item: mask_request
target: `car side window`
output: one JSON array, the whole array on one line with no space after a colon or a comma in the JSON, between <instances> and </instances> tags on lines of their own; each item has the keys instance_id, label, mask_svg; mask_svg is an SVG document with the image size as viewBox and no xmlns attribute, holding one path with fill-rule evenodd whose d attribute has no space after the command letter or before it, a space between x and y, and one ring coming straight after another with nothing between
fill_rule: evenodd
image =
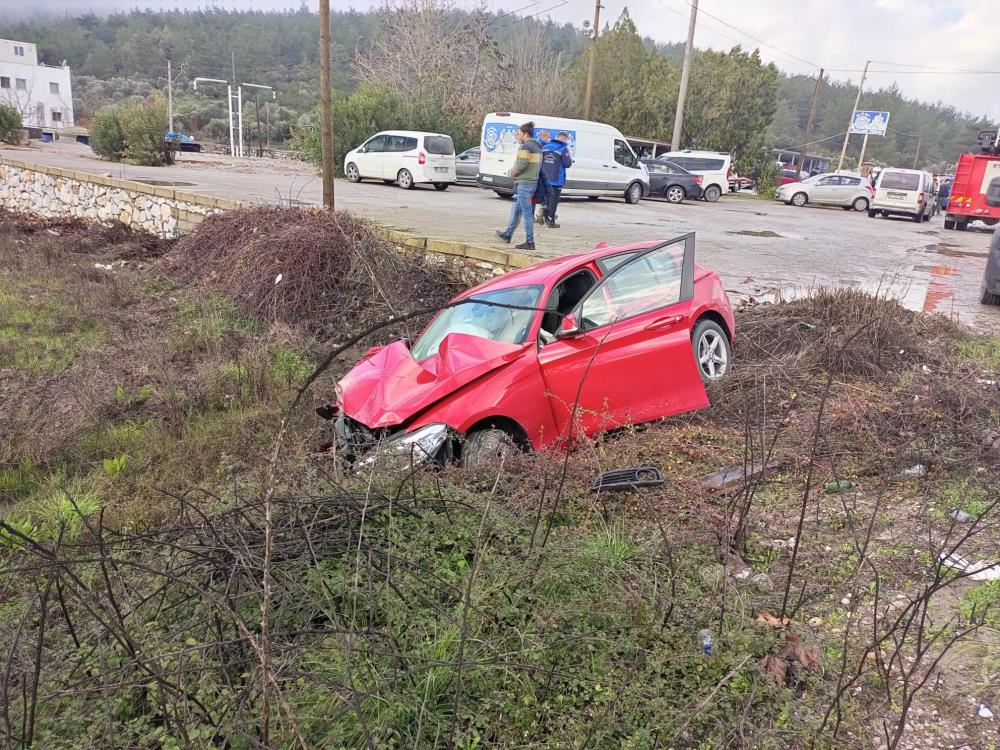
<instances>
[{"instance_id":1,"label":"car side window","mask_svg":"<svg viewBox=\"0 0 1000 750\"><path fill-rule=\"evenodd\" d=\"M852 177L843 177L842 180L842 184L852 186L857 186L861 184L861 179Z\"/></svg>"},{"instance_id":2,"label":"car side window","mask_svg":"<svg viewBox=\"0 0 1000 750\"><path fill-rule=\"evenodd\" d=\"M840 184L840 177L831 176L820 179L817 184L821 186L831 186Z\"/></svg>"},{"instance_id":3,"label":"car side window","mask_svg":"<svg viewBox=\"0 0 1000 750\"><path fill-rule=\"evenodd\" d=\"M614 144L614 158L617 163L625 167L636 168L636 161L635 156L626 142L619 139L615 139Z\"/></svg>"},{"instance_id":4,"label":"car side window","mask_svg":"<svg viewBox=\"0 0 1000 750\"><path fill-rule=\"evenodd\" d=\"M387 137L380 135L381 136L376 136L369 140L361 149L362 152L369 153L382 152L386 150L386 143Z\"/></svg>"},{"instance_id":5,"label":"car side window","mask_svg":"<svg viewBox=\"0 0 1000 750\"><path fill-rule=\"evenodd\" d=\"M684 253L684 244L674 243L648 253L621 266L609 275L584 301L580 309L579 321L582 328L588 330L674 304L680 301Z\"/></svg>"}]
</instances>

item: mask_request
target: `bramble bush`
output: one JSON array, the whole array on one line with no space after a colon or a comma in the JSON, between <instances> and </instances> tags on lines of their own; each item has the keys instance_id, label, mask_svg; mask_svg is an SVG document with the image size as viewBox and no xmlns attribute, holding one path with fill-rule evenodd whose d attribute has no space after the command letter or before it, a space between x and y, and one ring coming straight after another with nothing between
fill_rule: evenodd
<instances>
[{"instance_id":1,"label":"bramble bush","mask_svg":"<svg viewBox=\"0 0 1000 750\"><path fill-rule=\"evenodd\" d=\"M155 95L147 100L133 99L119 105L103 109L94 116L91 128L91 149L102 158L146 166L159 166L173 161L164 141L166 114L166 108L162 96Z\"/></svg>"},{"instance_id":2,"label":"bramble bush","mask_svg":"<svg viewBox=\"0 0 1000 750\"><path fill-rule=\"evenodd\" d=\"M0 103L0 142L15 144L21 140L22 120L21 114L14 108L8 105Z\"/></svg>"}]
</instances>

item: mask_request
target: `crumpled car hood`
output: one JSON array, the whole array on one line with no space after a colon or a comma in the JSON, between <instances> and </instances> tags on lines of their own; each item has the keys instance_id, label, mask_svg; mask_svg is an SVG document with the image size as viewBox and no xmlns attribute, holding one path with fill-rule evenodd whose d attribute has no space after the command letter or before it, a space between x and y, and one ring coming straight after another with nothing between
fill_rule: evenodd
<instances>
[{"instance_id":1,"label":"crumpled car hood","mask_svg":"<svg viewBox=\"0 0 1000 750\"><path fill-rule=\"evenodd\" d=\"M445 337L436 354L421 362L415 361L404 341L397 341L377 351L357 364L338 384L341 405L345 414L372 429L400 424L450 394L487 373L513 361L523 352L525 345L505 344L466 334L454 333Z\"/></svg>"}]
</instances>

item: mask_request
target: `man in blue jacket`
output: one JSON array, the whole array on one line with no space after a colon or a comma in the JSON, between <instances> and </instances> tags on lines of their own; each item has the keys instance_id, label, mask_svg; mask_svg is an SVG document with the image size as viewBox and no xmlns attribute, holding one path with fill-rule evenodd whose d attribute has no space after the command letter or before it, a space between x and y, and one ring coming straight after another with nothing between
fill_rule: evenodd
<instances>
[{"instance_id":1,"label":"man in blue jacket","mask_svg":"<svg viewBox=\"0 0 1000 750\"><path fill-rule=\"evenodd\" d=\"M551 228L559 228L555 220L562 189L565 183L566 169L571 166L573 162L568 148L568 134L564 131L560 131L555 138L544 145L542 151L541 173L548 187L547 196L544 214L545 225Z\"/></svg>"}]
</instances>

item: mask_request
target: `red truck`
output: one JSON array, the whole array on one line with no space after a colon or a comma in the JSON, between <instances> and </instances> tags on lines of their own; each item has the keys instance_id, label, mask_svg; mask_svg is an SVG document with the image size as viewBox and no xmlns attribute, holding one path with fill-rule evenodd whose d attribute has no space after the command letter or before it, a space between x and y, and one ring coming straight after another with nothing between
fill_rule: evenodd
<instances>
[{"instance_id":1,"label":"red truck","mask_svg":"<svg viewBox=\"0 0 1000 750\"><path fill-rule=\"evenodd\" d=\"M980 132L978 138L979 152L961 154L956 168L955 176L947 206L944 227L950 229L965 230L971 220L980 220L989 226L993 226L1000 222L1000 209L987 203L986 198L991 182L1000 177L1000 131L987 130Z\"/></svg>"}]
</instances>

